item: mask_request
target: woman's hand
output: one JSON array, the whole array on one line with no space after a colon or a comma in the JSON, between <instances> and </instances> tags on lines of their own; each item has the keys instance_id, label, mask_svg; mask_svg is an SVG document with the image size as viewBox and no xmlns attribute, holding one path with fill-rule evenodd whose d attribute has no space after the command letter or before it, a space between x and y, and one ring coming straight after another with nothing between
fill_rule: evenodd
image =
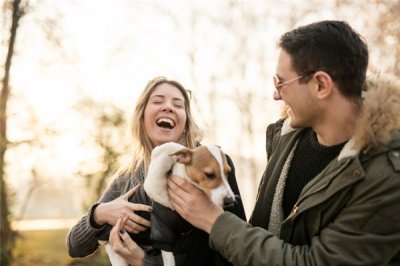
<instances>
[{"instance_id":1,"label":"woman's hand","mask_svg":"<svg viewBox=\"0 0 400 266\"><path fill-rule=\"evenodd\" d=\"M136 191L140 185L138 185L133 188L123 195L109 202L103 203L97 206L94 212L94 218L96 222L101 225L107 223L111 225L116 225L117 221L119 217L127 217L127 220L124 224L124 229L129 232L133 233L137 233L142 232L147 230L150 225L150 221L147 220L140 216L134 213L137 211L151 211L151 207L147 205L141 204L130 203L128 200Z\"/></svg>"},{"instance_id":2,"label":"woman's hand","mask_svg":"<svg viewBox=\"0 0 400 266\"><path fill-rule=\"evenodd\" d=\"M143 265L144 251L133 241L129 235L123 228L128 220L129 220L127 216L118 219L116 224L113 228L110 233L109 241L113 248L114 252L124 259L130 266L139 266Z\"/></svg>"}]
</instances>

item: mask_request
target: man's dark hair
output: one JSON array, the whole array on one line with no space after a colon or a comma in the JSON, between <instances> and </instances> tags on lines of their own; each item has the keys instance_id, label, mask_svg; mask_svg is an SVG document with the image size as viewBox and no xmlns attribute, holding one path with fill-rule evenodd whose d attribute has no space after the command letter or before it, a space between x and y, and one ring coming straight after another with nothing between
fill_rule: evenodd
<instances>
[{"instance_id":1,"label":"man's dark hair","mask_svg":"<svg viewBox=\"0 0 400 266\"><path fill-rule=\"evenodd\" d=\"M321 21L300 27L284 34L280 39L279 46L291 56L292 66L297 73L305 77L301 80L304 82L308 81L311 74L317 71L324 71L329 74L343 95L352 98L360 98L361 92L364 88L368 63L368 50L367 45L363 38L349 26L346 22L340 21Z\"/></svg>"}]
</instances>

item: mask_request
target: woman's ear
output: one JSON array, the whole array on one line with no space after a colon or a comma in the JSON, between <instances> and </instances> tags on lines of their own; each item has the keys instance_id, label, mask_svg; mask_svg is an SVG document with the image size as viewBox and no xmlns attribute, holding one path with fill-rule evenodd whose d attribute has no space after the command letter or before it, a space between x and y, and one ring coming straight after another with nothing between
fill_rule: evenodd
<instances>
[{"instance_id":1,"label":"woman's ear","mask_svg":"<svg viewBox=\"0 0 400 266\"><path fill-rule=\"evenodd\" d=\"M318 71L314 73L313 78L315 80L316 86L316 97L320 99L322 99L326 98L331 95L333 88L333 81L330 75L327 73L323 71Z\"/></svg>"}]
</instances>

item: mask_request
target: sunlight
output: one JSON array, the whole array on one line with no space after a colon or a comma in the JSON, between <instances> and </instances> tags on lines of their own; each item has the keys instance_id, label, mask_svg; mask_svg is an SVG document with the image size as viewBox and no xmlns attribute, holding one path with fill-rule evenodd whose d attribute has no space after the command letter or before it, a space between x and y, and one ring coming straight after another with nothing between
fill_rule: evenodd
<instances>
[{"instance_id":1,"label":"sunlight","mask_svg":"<svg viewBox=\"0 0 400 266\"><path fill-rule=\"evenodd\" d=\"M38 230L48 230L67 229L72 227L78 220L79 219L34 219L36 220L31 220L13 221L12 224L12 228L15 230L19 231Z\"/></svg>"}]
</instances>

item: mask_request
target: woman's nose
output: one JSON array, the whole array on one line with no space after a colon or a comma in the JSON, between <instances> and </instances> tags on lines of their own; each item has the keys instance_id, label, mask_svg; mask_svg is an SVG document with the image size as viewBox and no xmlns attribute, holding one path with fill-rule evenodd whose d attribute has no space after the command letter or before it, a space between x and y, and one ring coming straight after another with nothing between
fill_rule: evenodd
<instances>
[{"instance_id":1,"label":"woman's nose","mask_svg":"<svg viewBox=\"0 0 400 266\"><path fill-rule=\"evenodd\" d=\"M166 103L165 101L162 107L162 111L171 111L173 110L173 106L172 103L170 103L166 101Z\"/></svg>"}]
</instances>

